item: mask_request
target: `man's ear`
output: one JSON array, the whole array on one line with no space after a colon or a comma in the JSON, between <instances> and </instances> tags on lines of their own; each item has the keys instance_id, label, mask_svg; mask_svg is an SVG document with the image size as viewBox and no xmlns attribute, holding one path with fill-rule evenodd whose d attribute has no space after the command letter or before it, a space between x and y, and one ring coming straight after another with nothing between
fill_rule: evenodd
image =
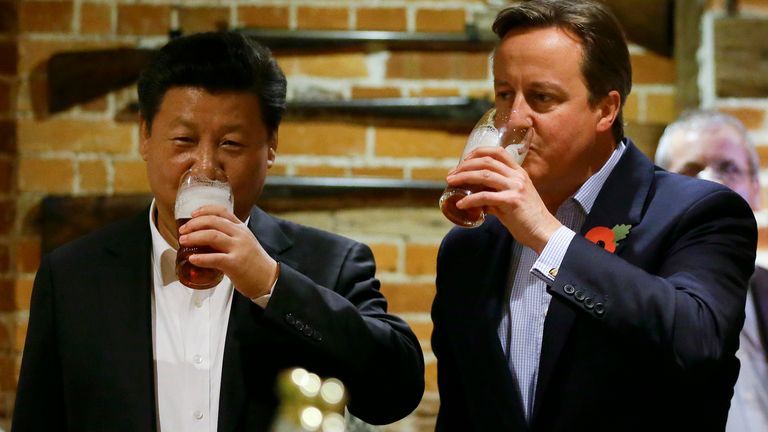
<instances>
[{"instance_id":1,"label":"man's ear","mask_svg":"<svg viewBox=\"0 0 768 432\"><path fill-rule=\"evenodd\" d=\"M610 131L614 122L615 121L621 107L621 97L618 91L613 90L608 93L597 105L599 117L596 127L598 132Z\"/></svg>"},{"instance_id":2,"label":"man's ear","mask_svg":"<svg viewBox=\"0 0 768 432\"><path fill-rule=\"evenodd\" d=\"M271 168L275 161L276 157L276 153L278 142L278 133L277 129L271 132L267 145L268 143L267 168Z\"/></svg>"},{"instance_id":3,"label":"man's ear","mask_svg":"<svg viewBox=\"0 0 768 432\"><path fill-rule=\"evenodd\" d=\"M140 134L139 138L140 142L139 150L143 160L146 161L148 157L149 143L150 134L151 132L147 123L143 116L139 116L140 130Z\"/></svg>"}]
</instances>

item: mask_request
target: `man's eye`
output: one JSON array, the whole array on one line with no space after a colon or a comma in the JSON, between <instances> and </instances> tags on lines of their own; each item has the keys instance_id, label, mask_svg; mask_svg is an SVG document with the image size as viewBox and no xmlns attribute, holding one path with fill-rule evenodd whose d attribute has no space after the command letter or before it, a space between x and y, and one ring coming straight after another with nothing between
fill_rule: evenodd
<instances>
[{"instance_id":1,"label":"man's eye","mask_svg":"<svg viewBox=\"0 0 768 432\"><path fill-rule=\"evenodd\" d=\"M510 98L511 98L511 92L498 92L497 91L496 96L497 99L506 100Z\"/></svg>"},{"instance_id":2,"label":"man's eye","mask_svg":"<svg viewBox=\"0 0 768 432\"><path fill-rule=\"evenodd\" d=\"M173 138L173 141L179 143L184 143L189 144L187 143L192 143L193 141L190 137L182 136L178 136Z\"/></svg>"},{"instance_id":3,"label":"man's eye","mask_svg":"<svg viewBox=\"0 0 768 432\"><path fill-rule=\"evenodd\" d=\"M242 144L238 142L230 140L226 140L221 143L222 146L235 147L242 147Z\"/></svg>"}]
</instances>

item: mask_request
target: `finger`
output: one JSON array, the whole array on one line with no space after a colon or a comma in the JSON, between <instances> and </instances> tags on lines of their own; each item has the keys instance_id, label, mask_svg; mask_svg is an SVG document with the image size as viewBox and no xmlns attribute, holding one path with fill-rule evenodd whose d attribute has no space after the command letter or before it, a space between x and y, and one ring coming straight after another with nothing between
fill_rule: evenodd
<instances>
[{"instance_id":1,"label":"finger","mask_svg":"<svg viewBox=\"0 0 768 432\"><path fill-rule=\"evenodd\" d=\"M479 147L468 154L464 161L471 159L486 157L489 157L497 160L508 166L519 167L519 165L516 161L516 158L511 155L507 150L501 147L495 147L485 146L483 147Z\"/></svg>"},{"instance_id":2,"label":"finger","mask_svg":"<svg viewBox=\"0 0 768 432\"><path fill-rule=\"evenodd\" d=\"M230 250L233 243L233 238L217 230L200 230L179 236L179 244L184 247L195 247L208 246L220 252L226 253Z\"/></svg>"},{"instance_id":3,"label":"finger","mask_svg":"<svg viewBox=\"0 0 768 432\"><path fill-rule=\"evenodd\" d=\"M239 226L243 224L240 221L234 222L229 219L217 215L209 214L204 214L193 218L192 218L179 228L179 233L184 234L198 230L209 229L219 230L229 235L235 235Z\"/></svg>"},{"instance_id":4,"label":"finger","mask_svg":"<svg viewBox=\"0 0 768 432\"><path fill-rule=\"evenodd\" d=\"M215 253L193 254L188 257L189 262L196 266L206 268L215 268L227 274L227 254L223 253L213 252Z\"/></svg>"},{"instance_id":5,"label":"finger","mask_svg":"<svg viewBox=\"0 0 768 432\"><path fill-rule=\"evenodd\" d=\"M212 215L221 217L235 223L240 222L240 221L228 208L218 205L204 205L192 212L191 216L194 218L204 215Z\"/></svg>"},{"instance_id":6,"label":"finger","mask_svg":"<svg viewBox=\"0 0 768 432\"><path fill-rule=\"evenodd\" d=\"M484 170L493 171L505 176L513 175L515 167L506 164L505 162L490 156L479 157L465 160L459 164L452 174L455 174L459 172L472 171L479 171Z\"/></svg>"}]
</instances>

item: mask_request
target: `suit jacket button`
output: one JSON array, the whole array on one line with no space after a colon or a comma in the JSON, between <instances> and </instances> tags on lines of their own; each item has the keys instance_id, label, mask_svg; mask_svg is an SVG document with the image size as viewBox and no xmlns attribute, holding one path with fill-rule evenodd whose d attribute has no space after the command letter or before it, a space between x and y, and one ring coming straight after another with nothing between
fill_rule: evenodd
<instances>
[{"instance_id":1,"label":"suit jacket button","mask_svg":"<svg viewBox=\"0 0 768 432\"><path fill-rule=\"evenodd\" d=\"M599 316L600 316L604 315L605 311L604 306L604 304L599 302L594 305L594 313Z\"/></svg>"},{"instance_id":2,"label":"suit jacket button","mask_svg":"<svg viewBox=\"0 0 768 432\"><path fill-rule=\"evenodd\" d=\"M570 284L565 284L567 285L564 285L563 289L566 294L571 295L575 292L575 288L574 286Z\"/></svg>"},{"instance_id":3,"label":"suit jacket button","mask_svg":"<svg viewBox=\"0 0 768 432\"><path fill-rule=\"evenodd\" d=\"M319 331L314 331L312 338L313 339L318 342L322 341L324 339Z\"/></svg>"},{"instance_id":4,"label":"suit jacket button","mask_svg":"<svg viewBox=\"0 0 768 432\"><path fill-rule=\"evenodd\" d=\"M595 306L595 302L592 298L588 297L586 297L583 302L585 308L591 310Z\"/></svg>"},{"instance_id":5,"label":"suit jacket button","mask_svg":"<svg viewBox=\"0 0 768 432\"><path fill-rule=\"evenodd\" d=\"M577 290L574 295L574 297L577 301L581 302L582 301L586 298L585 294L583 290Z\"/></svg>"},{"instance_id":6,"label":"suit jacket button","mask_svg":"<svg viewBox=\"0 0 768 432\"><path fill-rule=\"evenodd\" d=\"M290 325L294 325L296 323L296 319L295 318L291 313L287 313L285 316L285 318L286 322Z\"/></svg>"},{"instance_id":7,"label":"suit jacket button","mask_svg":"<svg viewBox=\"0 0 768 432\"><path fill-rule=\"evenodd\" d=\"M305 324L301 321L297 319L295 322L294 326L298 331L302 331L305 327Z\"/></svg>"},{"instance_id":8,"label":"suit jacket button","mask_svg":"<svg viewBox=\"0 0 768 432\"><path fill-rule=\"evenodd\" d=\"M314 331L310 326L306 326L303 331L303 334L308 337L310 337L313 335Z\"/></svg>"}]
</instances>

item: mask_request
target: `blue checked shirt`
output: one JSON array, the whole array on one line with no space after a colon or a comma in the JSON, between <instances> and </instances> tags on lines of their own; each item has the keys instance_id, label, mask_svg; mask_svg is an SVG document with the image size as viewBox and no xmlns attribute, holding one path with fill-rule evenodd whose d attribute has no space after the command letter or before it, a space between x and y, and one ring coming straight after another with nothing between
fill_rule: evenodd
<instances>
[{"instance_id":1,"label":"blue checked shirt","mask_svg":"<svg viewBox=\"0 0 768 432\"><path fill-rule=\"evenodd\" d=\"M523 404L526 420L529 421L532 413L537 380L544 324L551 296L546 292L546 286L552 282L572 239L580 229L590 211L601 188L623 153L626 147L622 141L617 147L602 168L588 179L575 194L564 202L558 209L555 216L564 225L555 232L539 256L533 250L518 243L513 242L506 294L507 306L504 311L498 329L498 336L513 376L516 380Z\"/></svg>"}]
</instances>

